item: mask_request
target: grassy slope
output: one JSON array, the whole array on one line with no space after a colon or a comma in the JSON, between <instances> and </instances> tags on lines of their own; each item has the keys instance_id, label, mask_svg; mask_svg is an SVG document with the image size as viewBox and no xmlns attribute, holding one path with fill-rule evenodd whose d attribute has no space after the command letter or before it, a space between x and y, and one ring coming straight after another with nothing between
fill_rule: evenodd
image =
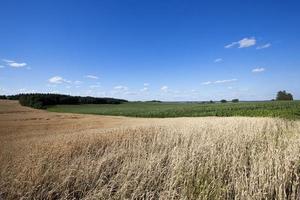
<instances>
[{"instance_id":1,"label":"grassy slope","mask_svg":"<svg viewBox=\"0 0 300 200\"><path fill-rule=\"evenodd\" d=\"M138 117L188 117L211 116L252 116L275 117L279 117L293 119L300 119L300 101L294 101L292 102L243 102L237 103L215 104L180 103L126 103L118 105L61 105L49 107L47 110L55 112L81 113L88 114L111 115L116 115Z\"/></svg>"}]
</instances>

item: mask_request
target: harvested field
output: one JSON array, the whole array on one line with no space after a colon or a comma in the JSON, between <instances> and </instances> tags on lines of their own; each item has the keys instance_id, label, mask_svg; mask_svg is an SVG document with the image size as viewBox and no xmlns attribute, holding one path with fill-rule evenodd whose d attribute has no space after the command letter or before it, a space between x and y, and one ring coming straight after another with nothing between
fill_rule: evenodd
<instances>
[{"instance_id":1,"label":"harvested field","mask_svg":"<svg viewBox=\"0 0 300 200\"><path fill-rule=\"evenodd\" d=\"M0 106L0 199L144 199L299 199L300 193L300 122L273 118L256 118L238 117L220 118L216 117L196 118L172 118L156 119L96 116L86 115L49 113L45 111L35 110L19 106L16 102L1 101Z\"/></svg>"}]
</instances>

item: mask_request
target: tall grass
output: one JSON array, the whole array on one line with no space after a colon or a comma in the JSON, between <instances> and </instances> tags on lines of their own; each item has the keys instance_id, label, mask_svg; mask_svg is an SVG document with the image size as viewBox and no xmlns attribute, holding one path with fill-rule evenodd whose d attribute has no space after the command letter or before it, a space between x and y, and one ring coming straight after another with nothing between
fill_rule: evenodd
<instances>
[{"instance_id":1,"label":"tall grass","mask_svg":"<svg viewBox=\"0 0 300 200\"><path fill-rule=\"evenodd\" d=\"M142 127L117 129L81 133L39 137L29 140L6 141L6 145L11 147L10 151L0 152L0 199L60 199L300 199L300 123L296 121L286 121L277 119L257 118L212 118L196 119L179 118L162 120L160 124Z\"/></svg>"}]
</instances>

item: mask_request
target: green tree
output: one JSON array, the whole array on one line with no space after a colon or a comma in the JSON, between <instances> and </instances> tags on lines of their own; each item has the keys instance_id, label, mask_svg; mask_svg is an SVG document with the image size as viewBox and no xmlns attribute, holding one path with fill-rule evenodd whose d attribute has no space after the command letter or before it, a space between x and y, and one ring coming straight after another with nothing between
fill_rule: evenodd
<instances>
[{"instance_id":1,"label":"green tree","mask_svg":"<svg viewBox=\"0 0 300 200\"><path fill-rule=\"evenodd\" d=\"M291 93L287 93L284 89L283 91L280 91L277 93L276 100L291 100L289 101L293 100L293 95Z\"/></svg>"},{"instance_id":2,"label":"green tree","mask_svg":"<svg viewBox=\"0 0 300 200\"><path fill-rule=\"evenodd\" d=\"M234 103L238 103L239 101L239 99L232 99L233 104Z\"/></svg>"},{"instance_id":3,"label":"green tree","mask_svg":"<svg viewBox=\"0 0 300 200\"><path fill-rule=\"evenodd\" d=\"M223 99L219 102L223 103L227 103L227 100Z\"/></svg>"}]
</instances>

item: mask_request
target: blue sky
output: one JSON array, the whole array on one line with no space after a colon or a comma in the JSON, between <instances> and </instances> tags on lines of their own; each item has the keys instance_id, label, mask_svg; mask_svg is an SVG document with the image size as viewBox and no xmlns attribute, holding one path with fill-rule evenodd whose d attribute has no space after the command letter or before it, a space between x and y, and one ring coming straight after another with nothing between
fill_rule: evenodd
<instances>
[{"instance_id":1,"label":"blue sky","mask_svg":"<svg viewBox=\"0 0 300 200\"><path fill-rule=\"evenodd\" d=\"M214 100L238 98L242 100L271 100L279 90L286 90L292 93L296 99L300 99L300 39L300 1L279 0L211 1L173 0L93 0L0 0L0 94L13 94L23 92L51 92L75 95L108 96L136 100Z\"/></svg>"}]
</instances>

